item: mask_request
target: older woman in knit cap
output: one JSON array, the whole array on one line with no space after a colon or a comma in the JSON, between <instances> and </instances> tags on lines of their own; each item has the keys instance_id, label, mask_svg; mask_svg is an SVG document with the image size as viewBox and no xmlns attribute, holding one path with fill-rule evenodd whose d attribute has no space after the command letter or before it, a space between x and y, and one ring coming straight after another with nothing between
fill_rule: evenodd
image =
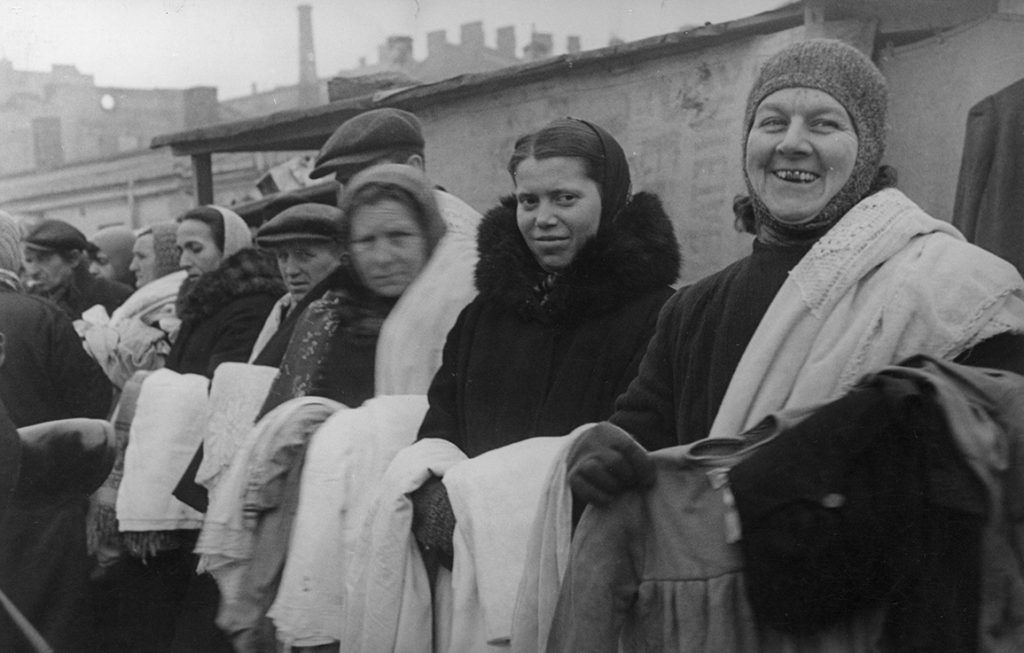
<instances>
[{"instance_id":1,"label":"older woman in knit cap","mask_svg":"<svg viewBox=\"0 0 1024 653\"><path fill-rule=\"evenodd\" d=\"M172 335L177 332L176 303L180 288L186 277L186 272L179 269L176 245L177 223L172 221L154 224L142 230L134 242L131 263L138 289L108 317L91 311L83 315L83 320L76 322L76 327L84 339L85 348L103 368L108 377L115 386L121 389L136 371L161 368L173 342Z\"/></svg>"},{"instance_id":2,"label":"older woman in knit cap","mask_svg":"<svg viewBox=\"0 0 1024 653\"><path fill-rule=\"evenodd\" d=\"M136 287L140 288L153 281L180 270L176 239L177 233L177 222L167 221L153 224L140 230L133 244L129 268L135 275Z\"/></svg>"},{"instance_id":3,"label":"older woman in knit cap","mask_svg":"<svg viewBox=\"0 0 1024 653\"><path fill-rule=\"evenodd\" d=\"M917 355L1024 373L1024 282L1011 265L970 244L949 224L930 217L894 186L894 173L882 164L886 140L887 84L869 57L839 40L815 39L789 46L765 62L748 96L742 132L743 172L750 198L737 204L743 222L753 223L756 236L750 255L680 291L667 303L637 377L617 403L614 416L582 435L569 459L569 479L576 498L603 505L629 488L651 485L659 474L653 493L666 486L647 451L688 443L710 436L736 436L779 410L811 406L845 397L865 375ZM611 605L602 597L593 602L592 617L583 618L569 603L590 591L571 580L563 587L560 628L548 650L578 650L582 642L609 637L610 614L597 607ZM603 538L598 510L581 522L579 537ZM689 624L679 630L706 638L708 623ZM662 649L685 647L672 635L663 633ZM666 515L658 528L669 534L678 518ZM866 644L809 650L863 650L874 645ZM750 625L749 617L737 615L735 632ZM794 623L805 630L815 627L796 614Z\"/></svg>"}]
</instances>

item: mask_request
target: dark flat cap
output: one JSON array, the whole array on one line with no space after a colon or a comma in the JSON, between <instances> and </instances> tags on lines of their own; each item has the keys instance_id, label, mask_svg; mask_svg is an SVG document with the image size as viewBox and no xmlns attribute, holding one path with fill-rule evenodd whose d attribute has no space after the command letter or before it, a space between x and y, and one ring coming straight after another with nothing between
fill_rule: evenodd
<instances>
[{"instance_id":1,"label":"dark flat cap","mask_svg":"<svg viewBox=\"0 0 1024 653\"><path fill-rule=\"evenodd\" d=\"M408 149L422 152L424 145L422 126L418 118L409 112L393 108L380 108L361 113L342 124L323 145L316 159L310 178L318 178L346 169L353 173L399 150Z\"/></svg>"},{"instance_id":2,"label":"dark flat cap","mask_svg":"<svg viewBox=\"0 0 1024 653\"><path fill-rule=\"evenodd\" d=\"M256 244L261 247L268 247L288 241L305 240L337 241L343 239L343 215L340 209L325 204L313 203L303 203L285 209L260 227L256 235Z\"/></svg>"},{"instance_id":3,"label":"dark flat cap","mask_svg":"<svg viewBox=\"0 0 1024 653\"><path fill-rule=\"evenodd\" d=\"M77 250L88 251L90 246L83 233L73 226L60 220L44 220L31 230L23 241L25 246L34 249L48 251L66 251Z\"/></svg>"}]
</instances>

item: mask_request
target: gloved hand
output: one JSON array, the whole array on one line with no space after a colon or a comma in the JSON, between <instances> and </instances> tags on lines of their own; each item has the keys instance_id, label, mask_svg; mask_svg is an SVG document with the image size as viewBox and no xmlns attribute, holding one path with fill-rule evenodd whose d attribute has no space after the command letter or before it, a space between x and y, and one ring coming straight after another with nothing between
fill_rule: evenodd
<instances>
[{"instance_id":1,"label":"gloved hand","mask_svg":"<svg viewBox=\"0 0 1024 653\"><path fill-rule=\"evenodd\" d=\"M436 556L437 562L449 569L452 569L453 555L453 537L456 520L445 486L439 477L433 476L420 487L409 495L413 504L412 534L426 556Z\"/></svg>"},{"instance_id":2,"label":"gloved hand","mask_svg":"<svg viewBox=\"0 0 1024 653\"><path fill-rule=\"evenodd\" d=\"M17 430L22 444L21 471L15 493L17 497L78 494L87 495L96 490L105 480L113 467L116 450L113 427L106 421L95 419L75 418L42 423L23 427Z\"/></svg>"},{"instance_id":3,"label":"gloved hand","mask_svg":"<svg viewBox=\"0 0 1024 653\"><path fill-rule=\"evenodd\" d=\"M639 487L651 487L655 478L654 464L649 460L647 451L624 430L608 422L601 422L579 436L567 457L567 475L574 496L581 501L598 505L605 505L627 489Z\"/></svg>"}]
</instances>

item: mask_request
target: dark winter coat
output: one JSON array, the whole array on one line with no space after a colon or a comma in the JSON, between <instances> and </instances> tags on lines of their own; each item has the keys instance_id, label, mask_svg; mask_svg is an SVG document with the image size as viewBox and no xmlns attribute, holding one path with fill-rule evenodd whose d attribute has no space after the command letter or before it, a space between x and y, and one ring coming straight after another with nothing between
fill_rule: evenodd
<instances>
[{"instance_id":1,"label":"dark winter coat","mask_svg":"<svg viewBox=\"0 0 1024 653\"><path fill-rule=\"evenodd\" d=\"M565 435L580 424L605 419L611 414L615 399L632 380L653 330L660 307L671 293L670 285L677 277L680 259L672 224L655 195L639 192L611 226L586 244L545 295L537 289L545 276L529 250L516 224L515 199L507 198L482 219L478 239L480 257L475 276L479 296L464 309L447 337L442 364L428 392L430 406L418 436L449 439L470 457L529 437Z\"/></svg>"},{"instance_id":2,"label":"dark winter coat","mask_svg":"<svg viewBox=\"0 0 1024 653\"><path fill-rule=\"evenodd\" d=\"M246 362L268 314L285 288L270 253L247 247L226 258L216 270L200 277L179 302L178 315L182 320L180 330L165 362L165 367L175 372L199 374L211 378L217 366L225 362ZM195 482L195 476L202 459L201 445L174 492L174 497L205 513L207 502L207 490Z\"/></svg>"},{"instance_id":3,"label":"dark winter coat","mask_svg":"<svg viewBox=\"0 0 1024 653\"><path fill-rule=\"evenodd\" d=\"M5 337L5 359L0 370L0 398L7 407L12 420L19 427L49 421L76 417L105 418L111 406L112 388L101 368L85 351L68 317L53 303L43 298L22 294L0 286L0 331Z\"/></svg>"},{"instance_id":4,"label":"dark winter coat","mask_svg":"<svg viewBox=\"0 0 1024 653\"><path fill-rule=\"evenodd\" d=\"M0 587L57 651L88 651L87 590L89 566L85 540L87 498L83 495L14 497L0 520ZM0 331L4 336L4 355L0 371L0 402L5 406L14 425L19 427L48 421L78 417L105 418L110 407L112 387L97 363L86 354L68 316L54 303L0 286ZM0 651L27 650L5 616L0 618ZM4 454L21 451L9 438L4 440ZM10 428L4 415L0 428ZM14 478L4 478L4 489ZM11 461L4 461L0 466L6 470Z\"/></svg>"},{"instance_id":5,"label":"dark winter coat","mask_svg":"<svg viewBox=\"0 0 1024 653\"><path fill-rule=\"evenodd\" d=\"M967 118L963 151L952 221L970 241L1011 262L1024 275L1024 220L1019 219L1024 208L1024 92L1024 78L985 98L971 108Z\"/></svg>"},{"instance_id":6,"label":"dark winter coat","mask_svg":"<svg viewBox=\"0 0 1024 653\"><path fill-rule=\"evenodd\" d=\"M165 367L175 372L200 374L212 378L215 368L222 362L246 362L266 318L277 299L286 291L271 255L248 247L225 259L218 269L202 276L179 303L178 316L183 320L179 332L165 362Z\"/></svg>"},{"instance_id":7,"label":"dark winter coat","mask_svg":"<svg viewBox=\"0 0 1024 653\"><path fill-rule=\"evenodd\" d=\"M632 434L646 449L653 450L688 443L707 437L741 358L768 308L792 270L809 250L812 244L796 246L770 246L755 240L750 255L676 293L665 305L636 378L616 404L616 411L610 421ZM955 362L982 367L993 367L1024 374L1024 335L1005 333L989 338L957 357Z\"/></svg>"}]
</instances>

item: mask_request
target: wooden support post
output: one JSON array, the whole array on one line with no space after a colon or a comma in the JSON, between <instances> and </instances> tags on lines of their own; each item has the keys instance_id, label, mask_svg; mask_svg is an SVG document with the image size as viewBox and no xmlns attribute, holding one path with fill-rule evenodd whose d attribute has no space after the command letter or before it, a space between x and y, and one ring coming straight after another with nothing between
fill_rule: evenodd
<instances>
[{"instance_id":1,"label":"wooden support post","mask_svg":"<svg viewBox=\"0 0 1024 653\"><path fill-rule=\"evenodd\" d=\"M200 205L212 204L214 200L213 188L212 158L210 153L191 154L192 165L195 183L197 202Z\"/></svg>"}]
</instances>

